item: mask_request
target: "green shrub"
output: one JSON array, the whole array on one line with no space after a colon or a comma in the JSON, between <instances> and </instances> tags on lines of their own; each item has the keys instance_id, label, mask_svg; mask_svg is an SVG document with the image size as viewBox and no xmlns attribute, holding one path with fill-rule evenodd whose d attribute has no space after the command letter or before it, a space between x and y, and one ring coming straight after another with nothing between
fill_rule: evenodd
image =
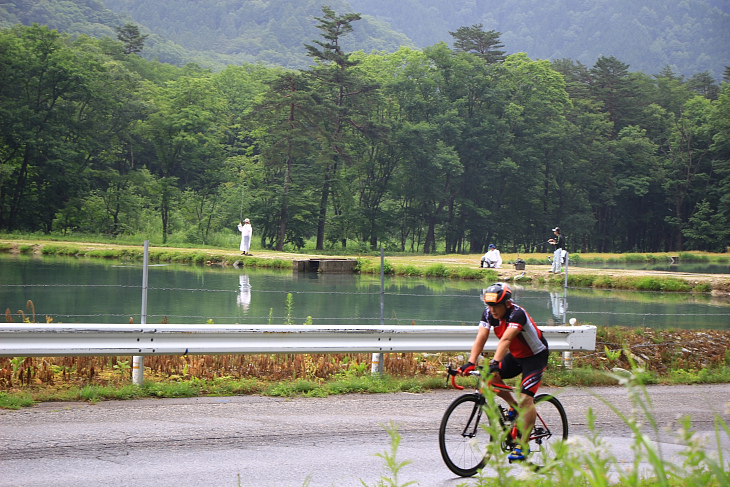
<instances>
[{"instance_id":1,"label":"green shrub","mask_svg":"<svg viewBox=\"0 0 730 487\"><path fill-rule=\"evenodd\" d=\"M276 397L292 397L302 395L312 395L315 391L319 390L319 397L323 397L328 394L315 382L300 379L294 382L283 382L275 384L267 391L268 395Z\"/></svg>"},{"instance_id":2,"label":"green shrub","mask_svg":"<svg viewBox=\"0 0 730 487\"><path fill-rule=\"evenodd\" d=\"M429 277L449 277L449 271L444 265L440 263L436 263L431 265L424 270L424 276Z\"/></svg>"},{"instance_id":3,"label":"green shrub","mask_svg":"<svg viewBox=\"0 0 730 487\"><path fill-rule=\"evenodd\" d=\"M25 407L33 406L35 403L30 393L26 392L21 392L10 394L0 392L0 409L11 409L16 410Z\"/></svg>"},{"instance_id":4,"label":"green shrub","mask_svg":"<svg viewBox=\"0 0 730 487\"><path fill-rule=\"evenodd\" d=\"M78 247L70 246L48 245L44 245L41 252L46 255L61 255L74 256L78 254L80 249Z\"/></svg>"},{"instance_id":5,"label":"green shrub","mask_svg":"<svg viewBox=\"0 0 730 487\"><path fill-rule=\"evenodd\" d=\"M416 277L421 275L421 271L413 265L408 264L403 267L398 267L397 274L410 277Z\"/></svg>"},{"instance_id":6,"label":"green shrub","mask_svg":"<svg viewBox=\"0 0 730 487\"><path fill-rule=\"evenodd\" d=\"M282 259L273 259L269 261L271 263L271 267L274 268L279 269L283 269L292 268L292 262L288 260Z\"/></svg>"},{"instance_id":7,"label":"green shrub","mask_svg":"<svg viewBox=\"0 0 730 487\"><path fill-rule=\"evenodd\" d=\"M462 267L450 272L450 277L457 277L463 279L481 279L485 278L494 279L497 277L497 273L495 271L487 269L475 269L464 267Z\"/></svg>"},{"instance_id":8,"label":"green shrub","mask_svg":"<svg viewBox=\"0 0 730 487\"><path fill-rule=\"evenodd\" d=\"M710 293L712 290L712 286L708 283L696 283L692 290L693 292L704 293Z\"/></svg>"},{"instance_id":9,"label":"green shrub","mask_svg":"<svg viewBox=\"0 0 730 487\"><path fill-rule=\"evenodd\" d=\"M685 281L679 279L673 278L664 278L659 280L660 290L666 292L688 292L692 290L692 286Z\"/></svg>"},{"instance_id":10,"label":"green shrub","mask_svg":"<svg viewBox=\"0 0 730 487\"><path fill-rule=\"evenodd\" d=\"M679 255L680 262L709 262L710 260L709 256L700 254L695 254L687 252L680 252Z\"/></svg>"},{"instance_id":11,"label":"green shrub","mask_svg":"<svg viewBox=\"0 0 730 487\"><path fill-rule=\"evenodd\" d=\"M627 283L631 283L631 287L638 290L647 291L657 291L661 290L661 286L657 280L653 277L643 276L627 281Z\"/></svg>"},{"instance_id":12,"label":"green shrub","mask_svg":"<svg viewBox=\"0 0 730 487\"><path fill-rule=\"evenodd\" d=\"M611 288L614 286L613 285L611 277L607 276L595 276L595 280L593 282L593 287L600 288Z\"/></svg>"},{"instance_id":13,"label":"green shrub","mask_svg":"<svg viewBox=\"0 0 730 487\"><path fill-rule=\"evenodd\" d=\"M625 254L622 259L626 262L633 262L637 263L646 262L646 259L647 260L645 256L640 254Z\"/></svg>"},{"instance_id":14,"label":"green shrub","mask_svg":"<svg viewBox=\"0 0 730 487\"><path fill-rule=\"evenodd\" d=\"M374 274L379 271L380 266L370 259L366 259L358 257L357 259L357 263L355 267L355 271L364 274Z\"/></svg>"},{"instance_id":15,"label":"green shrub","mask_svg":"<svg viewBox=\"0 0 730 487\"><path fill-rule=\"evenodd\" d=\"M595 282L599 277L595 275L577 275L569 273L568 278L568 284L573 287L589 287L593 286Z\"/></svg>"},{"instance_id":16,"label":"green shrub","mask_svg":"<svg viewBox=\"0 0 730 487\"><path fill-rule=\"evenodd\" d=\"M178 383L149 382L145 382L143 387L147 396L154 397L165 397L169 398L174 397L194 397L201 394L202 386L205 386L205 380L192 380Z\"/></svg>"},{"instance_id":17,"label":"green shrub","mask_svg":"<svg viewBox=\"0 0 730 487\"><path fill-rule=\"evenodd\" d=\"M19 252L22 254L28 254L33 252L35 246L26 244L21 244L19 247Z\"/></svg>"},{"instance_id":18,"label":"green shrub","mask_svg":"<svg viewBox=\"0 0 730 487\"><path fill-rule=\"evenodd\" d=\"M85 252L85 256L90 257L112 259L116 259L121 257L122 253L119 249L93 249Z\"/></svg>"}]
</instances>

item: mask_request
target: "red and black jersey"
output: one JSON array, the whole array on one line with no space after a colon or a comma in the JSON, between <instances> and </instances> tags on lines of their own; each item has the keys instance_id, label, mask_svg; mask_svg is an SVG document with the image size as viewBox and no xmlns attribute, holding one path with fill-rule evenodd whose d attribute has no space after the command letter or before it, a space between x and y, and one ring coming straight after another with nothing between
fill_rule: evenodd
<instances>
[{"instance_id":1,"label":"red and black jersey","mask_svg":"<svg viewBox=\"0 0 730 487\"><path fill-rule=\"evenodd\" d=\"M537 354L547 349L548 345L541 331L526 311L521 307L513 303L505 315L500 321L490 315L488 307L485 308L479 326L483 326L489 329L493 329L497 337L501 338L507 328L517 328L521 331L511 343L509 351L516 358L526 358Z\"/></svg>"}]
</instances>

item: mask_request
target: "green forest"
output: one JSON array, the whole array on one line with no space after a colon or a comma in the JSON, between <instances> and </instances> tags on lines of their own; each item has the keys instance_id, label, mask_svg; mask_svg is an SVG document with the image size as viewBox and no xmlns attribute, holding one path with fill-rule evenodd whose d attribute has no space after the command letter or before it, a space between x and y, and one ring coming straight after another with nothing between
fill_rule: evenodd
<instances>
[{"instance_id":1,"label":"green forest","mask_svg":"<svg viewBox=\"0 0 730 487\"><path fill-rule=\"evenodd\" d=\"M730 78L719 84L705 71L685 78L667 67L655 76L632 70L615 56L600 56L592 66L569 59L533 60L523 53L506 55L500 34L476 24L451 31L453 42L367 53L343 48L362 16L323 8L313 20L317 35L300 47L312 64L302 71L244 63L214 72L192 62L180 67L141 57L147 39L130 23L111 37L70 36L44 26L15 26L0 30L0 231L144 236L165 243L214 244L235 230L240 219L248 217L263 248L294 250L310 244L318 249L367 249L382 246L392 251L439 252L482 252L490 242L507 251L529 251L544 242L557 224L565 231L569 251L602 252L691 250L726 251L730 236Z\"/></svg>"}]
</instances>

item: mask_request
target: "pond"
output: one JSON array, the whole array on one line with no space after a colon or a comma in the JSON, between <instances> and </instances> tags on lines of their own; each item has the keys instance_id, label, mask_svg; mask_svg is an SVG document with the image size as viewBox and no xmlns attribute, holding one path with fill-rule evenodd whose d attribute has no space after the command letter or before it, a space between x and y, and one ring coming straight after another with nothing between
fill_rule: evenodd
<instances>
[{"instance_id":1,"label":"pond","mask_svg":"<svg viewBox=\"0 0 730 487\"><path fill-rule=\"evenodd\" d=\"M298 324L380 324L380 276L304 273L282 271L163 264L149 266L147 323L204 323L209 321L220 324L279 324L287 322ZM16 256L0 256L0 307L8 309L14 323L21 320L20 312L40 323L48 316L53 322L76 323L130 323L140 323L142 287L142 264L137 262L124 263L92 259ZM574 317L582 324L614 326L730 329L730 301L703 294L668 293L550 288L514 285L515 301L524 306L538 324L561 324ZM388 325L456 325L477 323L484 305L479 298L484 283L476 281L395 277L385 277L384 322Z\"/></svg>"}]
</instances>

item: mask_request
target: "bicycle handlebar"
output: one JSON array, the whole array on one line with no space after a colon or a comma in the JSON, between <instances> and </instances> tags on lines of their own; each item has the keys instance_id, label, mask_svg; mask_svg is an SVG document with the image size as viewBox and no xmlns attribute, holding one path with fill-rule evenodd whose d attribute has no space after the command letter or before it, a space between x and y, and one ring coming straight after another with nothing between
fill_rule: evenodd
<instances>
[{"instance_id":1,"label":"bicycle handlebar","mask_svg":"<svg viewBox=\"0 0 730 487\"><path fill-rule=\"evenodd\" d=\"M458 369L451 368L451 364L447 364L447 374L446 385L447 387L450 379L452 385L455 389L459 390L463 390L465 388L456 384L455 377L460 373ZM510 392L514 390L514 387L507 385L503 383L491 383L491 387L493 388L494 392L503 391ZM469 375L481 375L477 370L473 370ZM481 370L481 366L477 368Z\"/></svg>"},{"instance_id":2,"label":"bicycle handlebar","mask_svg":"<svg viewBox=\"0 0 730 487\"><path fill-rule=\"evenodd\" d=\"M457 369L453 369L450 363L447 367L447 375L446 386L448 386L449 378L450 378L453 387L458 390L463 390L464 388L463 386L459 386L455 381L455 377L459 374L459 370Z\"/></svg>"}]
</instances>

